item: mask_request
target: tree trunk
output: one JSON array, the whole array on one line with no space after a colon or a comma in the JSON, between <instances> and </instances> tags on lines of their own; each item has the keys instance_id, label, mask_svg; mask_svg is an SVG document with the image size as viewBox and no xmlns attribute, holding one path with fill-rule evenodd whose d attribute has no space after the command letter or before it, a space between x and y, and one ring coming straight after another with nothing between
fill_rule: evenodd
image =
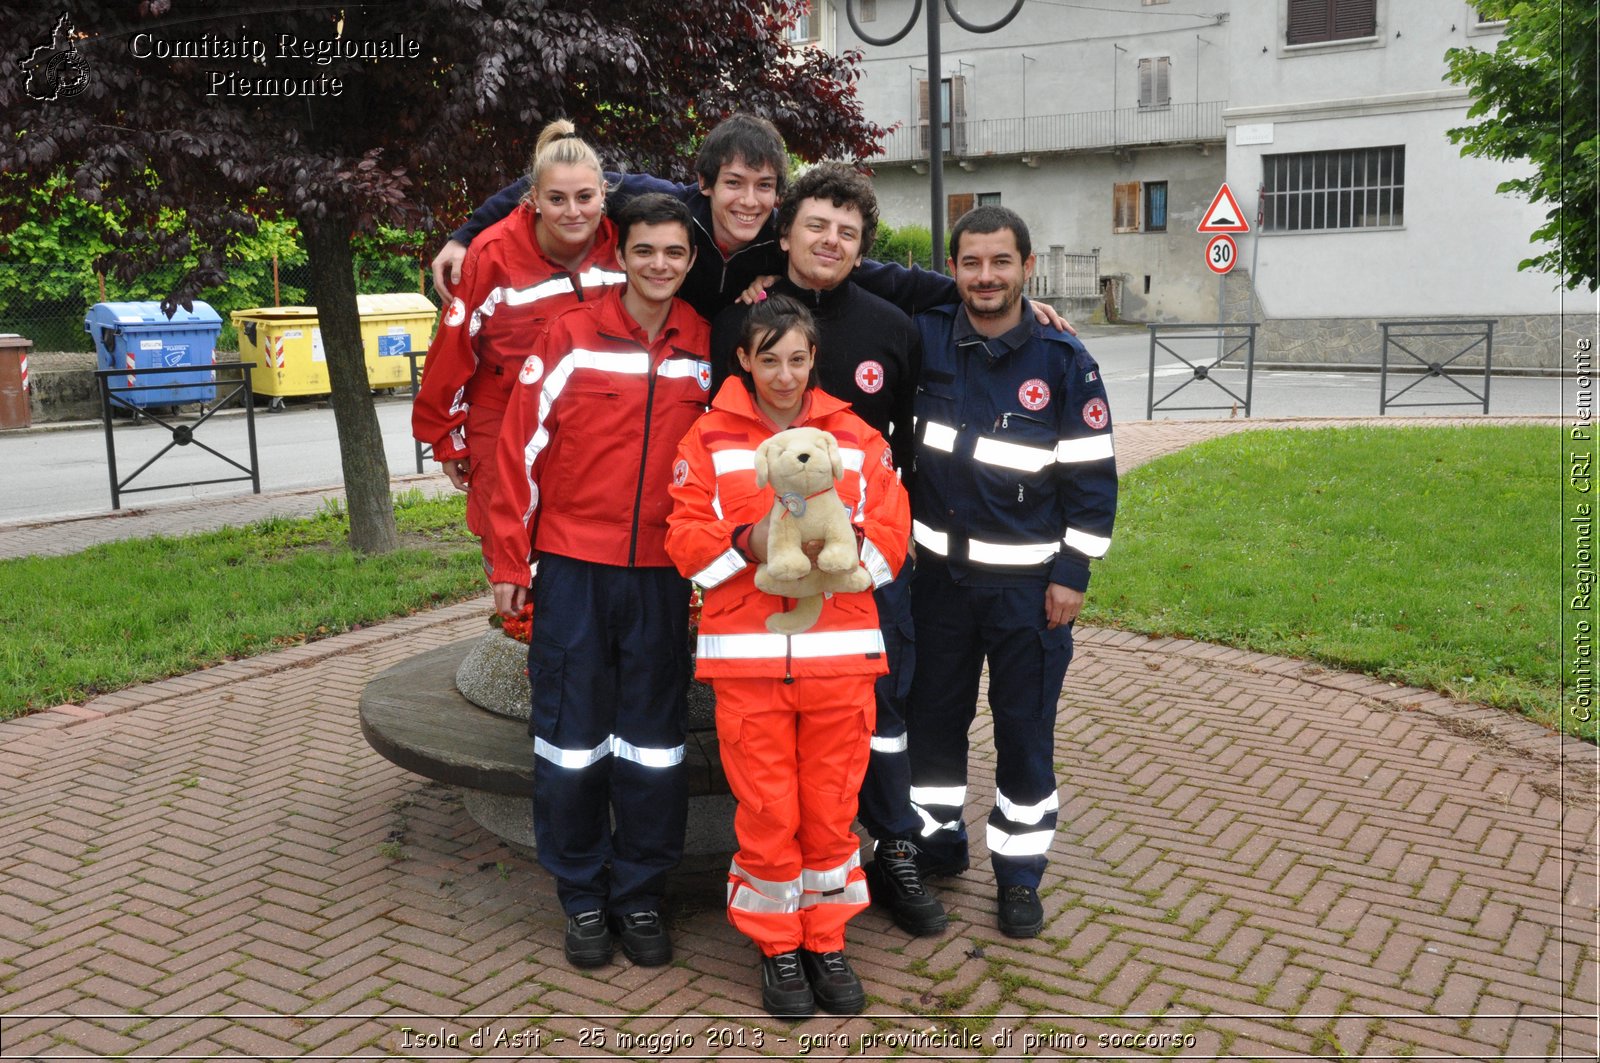
<instances>
[{"instance_id":1,"label":"tree trunk","mask_svg":"<svg viewBox=\"0 0 1600 1063\"><path fill-rule=\"evenodd\" d=\"M363 353L350 238L353 228L351 217L331 210L326 217L303 216L298 220L304 236L312 278L312 288L327 361L350 523L350 546L362 554L391 552L399 545L382 434L371 395Z\"/></svg>"}]
</instances>

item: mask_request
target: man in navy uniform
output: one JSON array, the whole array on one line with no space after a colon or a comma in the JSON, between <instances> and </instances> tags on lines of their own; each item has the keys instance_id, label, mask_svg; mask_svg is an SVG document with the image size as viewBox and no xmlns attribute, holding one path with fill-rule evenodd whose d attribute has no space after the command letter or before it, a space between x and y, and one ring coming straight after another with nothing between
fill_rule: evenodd
<instances>
[{"instance_id":1,"label":"man in navy uniform","mask_svg":"<svg viewBox=\"0 0 1600 1063\"><path fill-rule=\"evenodd\" d=\"M962 302L917 317L924 355L917 395L913 537L918 555L911 597L918 657L907 708L913 806L922 820L919 860L926 875L959 874L969 864L965 816L969 726L975 715L981 672L987 659L996 758L996 798L985 832L996 878L999 929L1009 937L1036 937L1045 921L1038 893L1059 809L1053 765L1055 711L1072 653L1072 626L1083 604L1092 560L1103 556L1111 542L1117 485L1108 402L1096 363L1074 336L1038 325L1023 292L1036 264L1026 224L1013 211L985 205L961 217L950 234L950 265Z\"/></svg>"}]
</instances>

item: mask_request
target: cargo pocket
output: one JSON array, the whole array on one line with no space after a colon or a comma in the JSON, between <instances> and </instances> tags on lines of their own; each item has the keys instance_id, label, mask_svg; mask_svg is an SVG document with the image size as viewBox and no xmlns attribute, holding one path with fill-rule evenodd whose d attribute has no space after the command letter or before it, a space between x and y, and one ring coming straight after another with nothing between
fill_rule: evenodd
<instances>
[{"instance_id":1,"label":"cargo pocket","mask_svg":"<svg viewBox=\"0 0 1600 1063\"><path fill-rule=\"evenodd\" d=\"M562 646L534 641L530 646L528 671L532 695L532 708L528 728L530 736L554 742L561 719L563 706L566 699L566 651Z\"/></svg>"},{"instance_id":2,"label":"cargo pocket","mask_svg":"<svg viewBox=\"0 0 1600 1063\"><path fill-rule=\"evenodd\" d=\"M1036 718L1041 718L1054 713L1061 695L1065 676L1073 655L1072 623L1052 628L1041 629L1038 634L1041 648L1041 689Z\"/></svg>"},{"instance_id":3,"label":"cargo pocket","mask_svg":"<svg viewBox=\"0 0 1600 1063\"><path fill-rule=\"evenodd\" d=\"M750 771L751 757L745 740L746 730L752 725L744 717L727 711L719 705L715 714L716 729L722 765L732 793L738 802L754 813L760 813L765 807L761 791L753 782Z\"/></svg>"}]
</instances>

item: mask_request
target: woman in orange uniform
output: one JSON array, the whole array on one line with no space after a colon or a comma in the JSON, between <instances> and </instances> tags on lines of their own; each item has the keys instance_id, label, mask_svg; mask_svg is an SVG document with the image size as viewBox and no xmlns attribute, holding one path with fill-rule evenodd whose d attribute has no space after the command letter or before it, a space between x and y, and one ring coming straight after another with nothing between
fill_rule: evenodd
<instances>
[{"instance_id":1,"label":"woman in orange uniform","mask_svg":"<svg viewBox=\"0 0 1600 1063\"><path fill-rule=\"evenodd\" d=\"M462 266L462 277L431 344L413 414L413 435L429 446L456 489L468 492L467 524L481 539L486 533L499 429L520 369L546 323L559 312L626 280L617 265L615 227L604 215L606 189L601 163L593 148L577 137L572 123L559 119L542 130L530 168L531 190L517 209L475 239Z\"/></svg>"},{"instance_id":2,"label":"woman in orange uniform","mask_svg":"<svg viewBox=\"0 0 1600 1063\"><path fill-rule=\"evenodd\" d=\"M767 516L775 501L771 486L756 487L755 452L773 433L806 425L834 435L845 473L836 486L856 532L862 562L878 587L892 580L909 544L909 507L884 439L838 400L812 387L816 328L805 308L787 297L775 296L756 306L745 323L731 376L679 447L666 549L676 565L705 590L697 646L697 675L713 685L722 761L738 804L735 820L739 848L729 871L728 918L762 950L762 1000L769 1013L787 1017L810 1015L817 1006L842 1015L861 1011L865 992L843 954L846 922L869 902L856 839L850 828L869 755L874 718L873 683L888 668L871 590L828 596L813 627L792 636L768 632L766 618L795 604L754 588L755 565L766 559Z\"/></svg>"}]
</instances>

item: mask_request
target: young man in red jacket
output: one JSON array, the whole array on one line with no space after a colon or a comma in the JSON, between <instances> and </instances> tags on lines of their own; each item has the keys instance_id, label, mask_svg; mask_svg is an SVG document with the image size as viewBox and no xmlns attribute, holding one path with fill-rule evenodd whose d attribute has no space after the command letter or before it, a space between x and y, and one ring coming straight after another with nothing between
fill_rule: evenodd
<instances>
[{"instance_id":1,"label":"young man in red jacket","mask_svg":"<svg viewBox=\"0 0 1600 1063\"><path fill-rule=\"evenodd\" d=\"M670 195L636 197L618 213L618 260L627 276L626 285L556 316L517 376L521 384L499 437L501 478L492 498L485 549L497 610L514 614L531 598L535 605L529 660L534 748L534 823L539 861L553 874L568 921L564 953L576 967L608 963L616 935L629 958L641 965L665 965L673 953L660 911L666 875L682 856L687 803L683 766L689 587L665 553L672 462L679 442L706 407L711 379L706 322L674 296L694 259L689 211Z\"/></svg>"}]
</instances>

